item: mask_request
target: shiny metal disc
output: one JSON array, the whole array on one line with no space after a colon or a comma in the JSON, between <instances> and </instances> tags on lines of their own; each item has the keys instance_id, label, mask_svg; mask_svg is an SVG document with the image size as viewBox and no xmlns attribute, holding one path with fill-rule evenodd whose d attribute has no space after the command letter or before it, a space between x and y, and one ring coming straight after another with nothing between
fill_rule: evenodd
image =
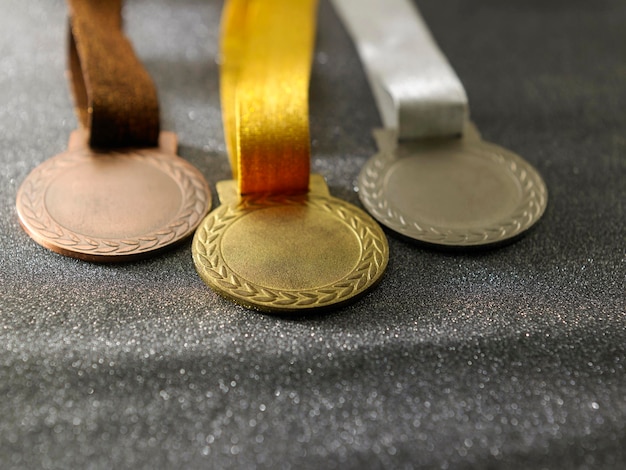
<instances>
[{"instance_id":1,"label":"shiny metal disc","mask_svg":"<svg viewBox=\"0 0 626 470\"><path fill-rule=\"evenodd\" d=\"M308 194L297 196L293 195L246 197L239 202L223 204L207 216L196 231L192 247L194 261L200 277L213 289L224 296L249 308L273 312L300 312L342 304L363 293L378 282L386 267L388 259L388 247L385 235L377 223L362 211L348 203L332 197Z\"/></svg>"},{"instance_id":2,"label":"shiny metal disc","mask_svg":"<svg viewBox=\"0 0 626 470\"><path fill-rule=\"evenodd\" d=\"M207 184L200 172L185 160L156 148L152 149L97 153L85 147L79 146L46 161L32 171L18 190L16 205L20 221L26 232L39 244L61 254L90 261L105 262L124 261L144 257L190 236L208 211L211 197Z\"/></svg>"},{"instance_id":3,"label":"shiny metal disc","mask_svg":"<svg viewBox=\"0 0 626 470\"><path fill-rule=\"evenodd\" d=\"M413 239L432 244L452 246L470 246L497 243L518 236L537 222L544 212L547 204L547 189L540 175L530 164L510 151L474 138L441 142L425 142L418 144L403 144L394 149L385 149L368 161L359 175L359 196L366 209L381 223L393 230Z\"/></svg>"}]
</instances>

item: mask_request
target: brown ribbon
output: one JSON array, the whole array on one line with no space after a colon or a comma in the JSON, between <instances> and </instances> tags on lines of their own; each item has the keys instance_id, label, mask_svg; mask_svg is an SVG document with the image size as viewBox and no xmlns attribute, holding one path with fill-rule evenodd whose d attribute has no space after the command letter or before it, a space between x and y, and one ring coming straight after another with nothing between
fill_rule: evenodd
<instances>
[{"instance_id":1,"label":"brown ribbon","mask_svg":"<svg viewBox=\"0 0 626 470\"><path fill-rule=\"evenodd\" d=\"M159 108L156 87L134 52L131 44L122 31L121 0L67 0L70 13L69 70L78 118L89 134L89 145L96 148L151 147L158 145L159 127Z\"/></svg>"}]
</instances>

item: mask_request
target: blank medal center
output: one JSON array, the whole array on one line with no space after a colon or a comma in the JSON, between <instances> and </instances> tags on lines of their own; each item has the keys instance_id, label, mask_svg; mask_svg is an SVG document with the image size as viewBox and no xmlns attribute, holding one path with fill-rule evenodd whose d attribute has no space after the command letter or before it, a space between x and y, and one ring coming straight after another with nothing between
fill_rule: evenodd
<instances>
[{"instance_id":1,"label":"blank medal center","mask_svg":"<svg viewBox=\"0 0 626 470\"><path fill-rule=\"evenodd\" d=\"M99 156L91 158L86 158L84 163L68 169L50 185L46 194L46 206L51 216L61 225L77 233L96 238L121 239L145 235L166 227L177 214L182 202L181 190L173 179L157 167L141 159L118 156Z\"/></svg>"},{"instance_id":2,"label":"blank medal center","mask_svg":"<svg viewBox=\"0 0 626 470\"><path fill-rule=\"evenodd\" d=\"M436 226L462 229L488 225L509 217L518 204L521 192L519 185L506 168L487 158L469 153L453 152L433 152L399 160L390 170L386 178L387 195L392 205L411 217Z\"/></svg>"},{"instance_id":3,"label":"blank medal center","mask_svg":"<svg viewBox=\"0 0 626 470\"><path fill-rule=\"evenodd\" d=\"M329 285L342 279L354 270L360 260L361 252L361 244L355 232L339 219L328 213L304 206L283 206L269 207L253 211L243 216L231 225L224 233L221 246L224 261L234 272L248 281L263 287L288 290L314 289Z\"/></svg>"}]
</instances>

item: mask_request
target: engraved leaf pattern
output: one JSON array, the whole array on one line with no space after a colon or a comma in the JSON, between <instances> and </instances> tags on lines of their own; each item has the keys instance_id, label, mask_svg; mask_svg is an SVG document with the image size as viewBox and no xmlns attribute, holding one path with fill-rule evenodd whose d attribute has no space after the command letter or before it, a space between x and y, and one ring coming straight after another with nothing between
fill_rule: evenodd
<instances>
[{"instance_id":1,"label":"engraved leaf pattern","mask_svg":"<svg viewBox=\"0 0 626 470\"><path fill-rule=\"evenodd\" d=\"M18 196L22 210L21 214L25 223L60 246L70 248L75 251L96 255L132 255L163 247L175 239L182 238L190 233L204 215L209 202L209 193L203 178L192 165L179 158L139 150L131 154L120 154L120 157L147 160L167 174L178 184L183 194L190 195L176 217L166 226L155 232L133 239L99 239L74 232L60 225L50 217L45 206L45 184L68 167L78 164L84 157L82 153L72 152L65 154L63 159L55 158L48 160L35 169L22 187Z\"/></svg>"},{"instance_id":2,"label":"engraved leaf pattern","mask_svg":"<svg viewBox=\"0 0 626 470\"><path fill-rule=\"evenodd\" d=\"M287 311L323 307L342 302L364 291L378 281L386 267L388 258L388 245L384 234L380 228L369 216L338 199L318 197L314 198L264 196L256 198L247 198L237 207L223 206L212 212L202 223L197 230L193 244L194 261L201 277L210 285L215 286L226 295L245 304L261 308ZM356 268L346 278L321 288L290 291L264 287L240 278L224 261L219 254L222 237L229 225L243 213L274 205L302 205L302 203L332 214L354 229L362 243L362 250L360 260Z\"/></svg>"},{"instance_id":3,"label":"engraved leaf pattern","mask_svg":"<svg viewBox=\"0 0 626 470\"><path fill-rule=\"evenodd\" d=\"M473 230L459 230L429 225L411 218L405 213L400 212L390 204L385 195L384 178L395 158L389 154L378 154L367 162L359 176L359 197L366 208L381 223L404 235L419 240L432 243L465 246L501 241L516 236L530 227L541 217L546 206L547 192L544 182L528 163L520 158L509 153L508 158L495 146L489 145L489 151L485 156L492 159L494 164L504 166L519 181L521 188L521 198L515 211L505 220Z\"/></svg>"}]
</instances>

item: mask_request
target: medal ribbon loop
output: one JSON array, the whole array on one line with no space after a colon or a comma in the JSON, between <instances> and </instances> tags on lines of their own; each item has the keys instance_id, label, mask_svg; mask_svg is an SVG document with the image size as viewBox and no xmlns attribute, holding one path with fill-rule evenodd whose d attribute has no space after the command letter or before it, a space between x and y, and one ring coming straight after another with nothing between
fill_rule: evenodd
<instances>
[{"instance_id":1,"label":"medal ribbon loop","mask_svg":"<svg viewBox=\"0 0 626 470\"><path fill-rule=\"evenodd\" d=\"M67 0L70 14L69 69L77 114L80 122L89 133L89 146L100 148L145 147L157 146L159 134L159 107L156 89L150 77L135 54L131 44L122 31L122 21L121 14L122 0Z\"/></svg>"},{"instance_id":2,"label":"medal ribbon loop","mask_svg":"<svg viewBox=\"0 0 626 470\"><path fill-rule=\"evenodd\" d=\"M351 34L364 66L385 127L397 130L399 139L413 139L461 135L468 116L468 100L462 84L445 57L436 44L419 12L408 0L333 0L334 5Z\"/></svg>"},{"instance_id":3,"label":"medal ribbon loop","mask_svg":"<svg viewBox=\"0 0 626 470\"><path fill-rule=\"evenodd\" d=\"M310 144L308 118L308 86L314 45L316 0L229 0L225 6L222 20L221 43L221 89L222 111L226 142L234 178L238 180L239 194L306 192L309 185L310 163Z\"/></svg>"}]
</instances>

